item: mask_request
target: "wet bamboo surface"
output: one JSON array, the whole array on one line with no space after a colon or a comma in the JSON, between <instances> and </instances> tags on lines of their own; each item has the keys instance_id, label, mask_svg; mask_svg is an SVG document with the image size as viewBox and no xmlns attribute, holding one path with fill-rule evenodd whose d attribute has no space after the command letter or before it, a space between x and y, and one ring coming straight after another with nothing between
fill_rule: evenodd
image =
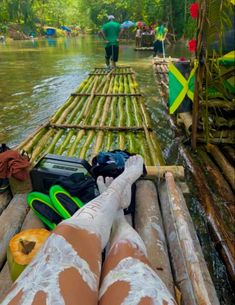
<instances>
[{"instance_id":1,"label":"wet bamboo surface","mask_svg":"<svg viewBox=\"0 0 235 305\"><path fill-rule=\"evenodd\" d=\"M116 149L127 150L131 153L137 152L143 156L146 165L155 165L164 164L162 154L157 140L152 128L152 123L139 89L133 70L129 67L120 67L108 73L106 69L100 68L96 68L80 86L47 122L18 146L17 148L28 153L33 166L44 154L49 153L72 157L77 157L91 161L91 160L100 150L111 150Z\"/></svg>"},{"instance_id":2,"label":"wet bamboo surface","mask_svg":"<svg viewBox=\"0 0 235 305\"><path fill-rule=\"evenodd\" d=\"M235 279L235 272L234 268L235 260L234 240L235 226L235 199L233 191L235 181L234 154L234 145L223 144L230 142L228 137L226 142L226 136L231 133L221 130L216 130L211 133L217 136L209 139L213 143L217 143L217 145L208 144L206 148L204 145L198 145L197 153L194 155L182 147L180 149L182 157L186 160L186 164L193 177L195 185L198 191L198 197L201 204L204 209L216 248L224 262L230 279L233 283ZM167 105L168 95L168 62L165 62L161 59L156 59L153 66L158 90L163 102ZM184 129L191 132L186 123ZM198 135L203 138L202 132ZM202 142L206 143L205 138Z\"/></svg>"}]
</instances>

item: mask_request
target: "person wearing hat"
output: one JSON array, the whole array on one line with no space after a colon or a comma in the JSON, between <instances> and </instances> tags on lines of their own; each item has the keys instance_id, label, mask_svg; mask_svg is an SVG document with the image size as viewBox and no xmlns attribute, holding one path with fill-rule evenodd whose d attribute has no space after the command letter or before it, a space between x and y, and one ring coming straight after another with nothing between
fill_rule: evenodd
<instances>
[{"instance_id":1,"label":"person wearing hat","mask_svg":"<svg viewBox=\"0 0 235 305\"><path fill-rule=\"evenodd\" d=\"M117 22L114 21L115 17L113 15L109 15L108 18L108 22L106 23L102 26L101 35L105 41L106 42L105 49L105 60L107 68L110 68L110 58L112 63L112 68L116 68L116 62L118 61L119 49L119 39L124 31L125 30L121 28L121 24Z\"/></svg>"}]
</instances>

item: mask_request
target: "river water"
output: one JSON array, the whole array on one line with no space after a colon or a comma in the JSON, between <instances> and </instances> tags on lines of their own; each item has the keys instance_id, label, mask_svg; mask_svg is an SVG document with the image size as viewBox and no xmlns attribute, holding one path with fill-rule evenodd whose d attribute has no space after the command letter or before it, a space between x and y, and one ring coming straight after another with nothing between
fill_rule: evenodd
<instances>
[{"instance_id":1,"label":"river water","mask_svg":"<svg viewBox=\"0 0 235 305\"><path fill-rule=\"evenodd\" d=\"M51 38L32 41L14 41L0 44L0 143L8 143L11 147L19 143L39 125L46 121L79 85L94 67L104 65L104 55L103 42L95 36L83 36L76 38L65 38L57 39ZM137 80L144 95L153 120L164 156L168 164L183 164L184 162L178 150L178 140L174 130L170 126L165 107L162 103L157 91L152 68L152 53L135 51L132 42L123 42L120 46L120 57L119 64L131 65L136 73ZM230 305L235 304L235 300L227 278L226 271L215 250L209 235L204 214L194 193L192 182L190 176L187 182L191 192L186 198L203 250L211 274L219 297L222 304ZM166 49L167 55L173 57L190 56L183 43Z\"/></svg>"}]
</instances>

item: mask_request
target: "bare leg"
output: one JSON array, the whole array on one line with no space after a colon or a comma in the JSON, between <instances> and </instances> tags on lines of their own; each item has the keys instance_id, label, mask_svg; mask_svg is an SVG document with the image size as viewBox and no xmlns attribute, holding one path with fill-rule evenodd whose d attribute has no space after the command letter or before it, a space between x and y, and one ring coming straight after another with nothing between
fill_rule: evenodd
<instances>
[{"instance_id":1,"label":"bare leg","mask_svg":"<svg viewBox=\"0 0 235 305\"><path fill-rule=\"evenodd\" d=\"M109 253L102 270L101 283L99 294L99 305L153 305L167 304L170 305L177 305L167 288L151 267L148 260L145 246L142 240L138 234L126 221L122 211L118 211L119 215L115 220L112 229L111 245Z\"/></svg>"},{"instance_id":2,"label":"bare leg","mask_svg":"<svg viewBox=\"0 0 235 305\"><path fill-rule=\"evenodd\" d=\"M76 213L69 219L61 223L54 231L48 239L34 260L26 269L15 283L4 300L1 305L97 305L101 263L101 253L107 242L109 237L112 224L118 210L127 207L126 204L121 205L120 201L122 194L124 188L129 187L142 174L143 168L143 159L139 156L133 156L127 160L124 172L120 175L104 193L90 202Z\"/></svg>"}]
</instances>

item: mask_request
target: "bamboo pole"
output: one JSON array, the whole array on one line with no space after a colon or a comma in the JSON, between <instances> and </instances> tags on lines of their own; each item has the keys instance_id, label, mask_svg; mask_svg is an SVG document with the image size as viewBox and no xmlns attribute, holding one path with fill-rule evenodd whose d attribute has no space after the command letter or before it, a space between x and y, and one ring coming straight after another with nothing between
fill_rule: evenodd
<instances>
[{"instance_id":1,"label":"bamboo pole","mask_svg":"<svg viewBox=\"0 0 235 305\"><path fill-rule=\"evenodd\" d=\"M10 275L9 266L8 268L8 263L6 262L3 267L0 273L0 302L2 302L3 301L5 296L7 292L10 288L13 282L12 281Z\"/></svg>"},{"instance_id":2,"label":"bamboo pole","mask_svg":"<svg viewBox=\"0 0 235 305\"><path fill-rule=\"evenodd\" d=\"M37 158L39 158L45 148L46 145L49 140L53 136L54 132L53 130L49 130L39 141L36 148L33 152L30 160L32 164L36 161ZM57 123L63 123L66 118L67 111L65 109L65 113L63 115L63 105L55 114L52 119L54 121ZM89 86L90 84L91 81L92 84L92 80L90 80L90 82L88 82L87 81L86 86ZM58 115L61 115L57 120L56 119ZM67 106L69 105L66 102Z\"/></svg>"},{"instance_id":3,"label":"bamboo pole","mask_svg":"<svg viewBox=\"0 0 235 305\"><path fill-rule=\"evenodd\" d=\"M98 154L99 151L102 144L104 135L104 131L103 130L99 130L97 134L96 140L94 145L91 157L91 159ZM103 112L100 123L100 128L104 125L108 117L109 113L111 100L112 98L111 96L107 96L104 105ZM108 89L108 93L110 93L112 91L112 87L113 83L111 79L110 84Z\"/></svg>"},{"instance_id":4,"label":"bamboo pole","mask_svg":"<svg viewBox=\"0 0 235 305\"><path fill-rule=\"evenodd\" d=\"M227 225L229 222L234 224L235 208L235 197L229 185L221 173L218 168L212 161L209 157L206 152L201 149L198 148L197 153L200 158L202 162L202 167L206 169L209 174L210 178L209 182L211 179L214 187L214 191L218 192L221 197L225 203L225 207L231 215L225 215ZM224 206L222 204L220 208L220 209L224 210ZM224 213L223 211L222 216Z\"/></svg>"},{"instance_id":5,"label":"bamboo pole","mask_svg":"<svg viewBox=\"0 0 235 305\"><path fill-rule=\"evenodd\" d=\"M16 147L15 149L17 150L21 150L27 143L28 146L28 144L36 135L44 130L44 128L48 126L49 122L45 122L45 123L41 125L29 136L21 143L17 146ZM27 151L26 148L25 151Z\"/></svg>"},{"instance_id":6,"label":"bamboo pole","mask_svg":"<svg viewBox=\"0 0 235 305\"><path fill-rule=\"evenodd\" d=\"M81 159L85 159L85 157L87 153L87 151L94 137L95 133L93 130L89 130L91 131L88 131L87 138L83 146L80 151L79 156ZM105 101L105 97L101 97L99 103L97 103L96 113L95 114L91 122L91 125L95 125L99 118L100 118L103 107ZM105 85L104 86L103 90L105 93L105 91L109 85L113 80L113 78L112 77L110 81L111 74L110 76L110 73L108 78L105 78L106 82L106 84L103 79L97 88L101 88L99 90L102 88L101 84Z\"/></svg>"},{"instance_id":7,"label":"bamboo pole","mask_svg":"<svg viewBox=\"0 0 235 305\"><path fill-rule=\"evenodd\" d=\"M223 174L230 184L232 187L234 191L235 189L235 170L234 168L228 161L218 148L217 146L210 144L209 143L206 147L207 150L212 156L221 169Z\"/></svg>"},{"instance_id":8,"label":"bamboo pole","mask_svg":"<svg viewBox=\"0 0 235 305\"><path fill-rule=\"evenodd\" d=\"M156 188L153 182L146 180L141 180L136 183L136 198L135 221L135 227L137 231L140 235L144 242L147 250L148 257L150 261L151 265L156 272L174 297L174 293L175 295L173 280L171 272L171 268L169 260L167 247L162 219L158 200L158 196Z\"/></svg>"},{"instance_id":9,"label":"bamboo pole","mask_svg":"<svg viewBox=\"0 0 235 305\"><path fill-rule=\"evenodd\" d=\"M197 70L196 73L195 81L194 98L193 106L192 119L192 132L191 143L193 150L195 150L197 145L197 130L198 126L199 106L199 102L202 92L202 78L204 74L204 67L201 63L201 60L198 58L203 55L202 53L203 31L204 25L206 21L206 2L205 0L201 2L198 21L197 32L197 41L196 56L199 61L199 65Z\"/></svg>"},{"instance_id":10,"label":"bamboo pole","mask_svg":"<svg viewBox=\"0 0 235 305\"><path fill-rule=\"evenodd\" d=\"M230 276L233 281L235 280L235 273L234 269L235 261L235 254L234 243L229 236L228 231L226 225L222 220L217 210L213 197L210 192L207 185L207 181L201 168L194 161L190 155L186 150L180 150L185 159L194 179L194 183L197 188L199 200L203 207L207 216L208 222L213 232L212 236L218 246L217 249L221 255Z\"/></svg>"},{"instance_id":11,"label":"bamboo pole","mask_svg":"<svg viewBox=\"0 0 235 305\"><path fill-rule=\"evenodd\" d=\"M9 203L12 197L11 193L9 192L11 191L6 190L8 191L3 192L5 193L0 194L0 216L1 214L7 206Z\"/></svg>"},{"instance_id":12,"label":"bamboo pole","mask_svg":"<svg viewBox=\"0 0 235 305\"><path fill-rule=\"evenodd\" d=\"M16 194L11 201L8 206L3 212L0 217L0 271L5 261L8 244L10 240L20 229L27 213L28 209L26 201L26 194Z\"/></svg>"},{"instance_id":13,"label":"bamboo pole","mask_svg":"<svg viewBox=\"0 0 235 305\"><path fill-rule=\"evenodd\" d=\"M77 146L80 141L85 134L85 130L80 130L77 134L70 148L68 149L67 156L69 156L69 157L74 155L76 150L77 150ZM86 97L84 97L82 101L83 103L83 107L81 111L77 117L74 123L76 123L80 122L83 116L83 114L86 108ZM74 130L70 130L66 138L65 139L65 144L70 142L71 138L75 135L75 131ZM62 144L61 150L65 150L67 146L63 145ZM92 92L95 92L96 87L95 89L93 86ZM91 90L90 86L87 90ZM81 127L83 124L82 122L82 124Z\"/></svg>"},{"instance_id":14,"label":"bamboo pole","mask_svg":"<svg viewBox=\"0 0 235 305\"><path fill-rule=\"evenodd\" d=\"M211 305L220 304L216 294L215 289L208 271L194 227L183 196L180 190L177 186L171 173L166 173L165 178L165 189L161 189L161 203L163 206L167 205L168 213L163 210L164 218L164 222L167 228L172 225L167 222L172 221L174 226L170 227L175 231L174 239L170 229L167 233L168 240L172 257L174 262L173 268L177 279L177 283L181 289L184 304ZM179 250L181 254L181 261L178 261L179 255ZM162 191L165 191L167 195L165 198ZM186 286L182 285L184 281L188 285ZM171 239L168 234L171 233ZM175 240L176 243L171 243ZM164 198L166 201L162 201ZM180 262L180 265L176 264Z\"/></svg>"},{"instance_id":15,"label":"bamboo pole","mask_svg":"<svg viewBox=\"0 0 235 305\"><path fill-rule=\"evenodd\" d=\"M147 177L150 178L163 178L166 172L168 172L172 173L175 178L182 179L185 177L185 173L184 168L183 166L174 166L161 165L157 166L146 166L147 173Z\"/></svg>"},{"instance_id":16,"label":"bamboo pole","mask_svg":"<svg viewBox=\"0 0 235 305\"><path fill-rule=\"evenodd\" d=\"M222 149L226 156L230 162L230 163L234 165L235 163L235 155L233 147L229 146L230 145L226 145L222 147Z\"/></svg>"},{"instance_id":17,"label":"bamboo pole","mask_svg":"<svg viewBox=\"0 0 235 305\"><path fill-rule=\"evenodd\" d=\"M63 128L62 130L59 130L55 136L52 142L49 146L46 151L47 152L49 153L53 151L55 146L59 140L62 136L64 132ZM79 110L81 110L84 105L80 102L75 109L75 110L72 114L67 121L70 122L72 121ZM93 99L93 94L96 88L98 80L98 78L95 78L94 83L93 89L92 90L92 94L89 99L88 102L89 104L89 101L92 97ZM87 108L83 109L83 113L79 116L76 118L76 122L77 121L84 116L84 114L87 110ZM70 137L71 139L72 133L67 136L67 137L64 141L68 144ZM57 151L60 152L60 150Z\"/></svg>"},{"instance_id":18,"label":"bamboo pole","mask_svg":"<svg viewBox=\"0 0 235 305\"><path fill-rule=\"evenodd\" d=\"M73 120L76 124L78 123L82 120L83 114L86 108L86 104L85 103L87 98L85 95L80 101L80 103L76 106L71 114L70 119L69 117L69 122L73 122ZM64 140L61 146L59 147L58 148L56 152L59 154L61 154L66 150L67 146L70 142L75 132L74 130L70 130L64 139ZM80 92L84 93L91 90L92 92L92 94L95 90L95 86L96 82L95 77L94 79L91 83L87 83L86 86L84 86L82 91ZM60 135L58 135L56 140L58 141L61 136L64 133L60 132ZM74 155L69 155L72 156ZM78 113L79 111L79 115Z\"/></svg>"}]
</instances>

